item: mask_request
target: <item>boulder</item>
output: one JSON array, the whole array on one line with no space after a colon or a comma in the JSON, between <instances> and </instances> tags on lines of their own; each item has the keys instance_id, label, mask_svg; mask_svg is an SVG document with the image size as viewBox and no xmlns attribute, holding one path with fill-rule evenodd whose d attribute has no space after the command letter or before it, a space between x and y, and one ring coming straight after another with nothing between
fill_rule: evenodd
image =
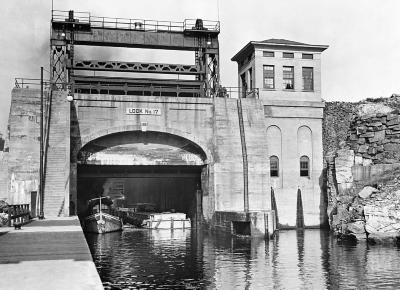
<instances>
[{"instance_id":1,"label":"boulder","mask_svg":"<svg viewBox=\"0 0 400 290\"><path fill-rule=\"evenodd\" d=\"M355 156L354 161L355 165L361 165L363 164L363 160L362 156Z\"/></svg>"},{"instance_id":2,"label":"boulder","mask_svg":"<svg viewBox=\"0 0 400 290\"><path fill-rule=\"evenodd\" d=\"M394 209L390 206L378 206L370 205L364 207L365 221L365 229L368 234L368 240L375 243L383 243L388 242L390 243L396 240L400 237L400 211Z\"/></svg>"},{"instance_id":3,"label":"boulder","mask_svg":"<svg viewBox=\"0 0 400 290\"><path fill-rule=\"evenodd\" d=\"M365 145L366 139L364 138L360 138L357 140L357 144L363 145L364 143Z\"/></svg>"},{"instance_id":4,"label":"boulder","mask_svg":"<svg viewBox=\"0 0 400 290\"><path fill-rule=\"evenodd\" d=\"M361 127L358 127L357 126L356 131L358 135L366 133L367 129L367 127L365 126L359 126Z\"/></svg>"},{"instance_id":5,"label":"boulder","mask_svg":"<svg viewBox=\"0 0 400 290\"><path fill-rule=\"evenodd\" d=\"M396 151L400 150L400 145L391 143L386 144L384 146L384 150L387 151Z\"/></svg>"},{"instance_id":6,"label":"boulder","mask_svg":"<svg viewBox=\"0 0 400 290\"><path fill-rule=\"evenodd\" d=\"M377 192L378 192L378 189L375 188L370 186L367 186L363 188L358 194L358 196L364 199L368 198L370 197L372 193Z\"/></svg>"},{"instance_id":7,"label":"boulder","mask_svg":"<svg viewBox=\"0 0 400 290\"><path fill-rule=\"evenodd\" d=\"M354 151L352 150L345 149L342 149L338 150L338 155L335 160L336 178L338 184L345 183L353 182L353 178L351 169L354 164Z\"/></svg>"},{"instance_id":8,"label":"boulder","mask_svg":"<svg viewBox=\"0 0 400 290\"><path fill-rule=\"evenodd\" d=\"M391 120L387 122L387 126L398 125L399 123L399 122L398 118L394 118L396 119L391 119Z\"/></svg>"},{"instance_id":9,"label":"boulder","mask_svg":"<svg viewBox=\"0 0 400 290\"><path fill-rule=\"evenodd\" d=\"M360 135L360 137L366 138L370 138L374 137L375 133L374 135L374 132L370 131L372 132L367 132L365 133Z\"/></svg>"},{"instance_id":10,"label":"boulder","mask_svg":"<svg viewBox=\"0 0 400 290\"><path fill-rule=\"evenodd\" d=\"M369 155L375 155L377 151L376 148L372 147L369 147L368 152Z\"/></svg>"},{"instance_id":11,"label":"boulder","mask_svg":"<svg viewBox=\"0 0 400 290\"><path fill-rule=\"evenodd\" d=\"M345 224L350 221L351 217L351 215L349 211L347 210L345 206L341 205L336 208L336 214L333 214L332 217L331 225L333 229L337 229L336 230L341 227L342 224Z\"/></svg>"},{"instance_id":12,"label":"boulder","mask_svg":"<svg viewBox=\"0 0 400 290\"><path fill-rule=\"evenodd\" d=\"M367 145L361 145L360 147L359 145L358 152L361 153L366 153L368 150L369 146Z\"/></svg>"},{"instance_id":13,"label":"boulder","mask_svg":"<svg viewBox=\"0 0 400 290\"><path fill-rule=\"evenodd\" d=\"M380 141L385 139L385 130L379 130L381 131L376 131L372 139L371 137L369 140L371 143Z\"/></svg>"},{"instance_id":14,"label":"boulder","mask_svg":"<svg viewBox=\"0 0 400 290\"><path fill-rule=\"evenodd\" d=\"M398 114L390 113L388 114L387 115L387 120L399 119L397 118L399 117Z\"/></svg>"},{"instance_id":15,"label":"boulder","mask_svg":"<svg viewBox=\"0 0 400 290\"><path fill-rule=\"evenodd\" d=\"M367 158L363 158L363 164L361 165L366 166L368 166L372 164L372 160Z\"/></svg>"},{"instance_id":16,"label":"boulder","mask_svg":"<svg viewBox=\"0 0 400 290\"><path fill-rule=\"evenodd\" d=\"M364 221L361 220L359 221L352 222L347 224L346 232L345 234L354 236L357 240L365 240L367 237L365 229L365 225Z\"/></svg>"},{"instance_id":17,"label":"boulder","mask_svg":"<svg viewBox=\"0 0 400 290\"><path fill-rule=\"evenodd\" d=\"M369 124L369 125L373 127L377 127L382 126L382 122L377 121Z\"/></svg>"}]
</instances>

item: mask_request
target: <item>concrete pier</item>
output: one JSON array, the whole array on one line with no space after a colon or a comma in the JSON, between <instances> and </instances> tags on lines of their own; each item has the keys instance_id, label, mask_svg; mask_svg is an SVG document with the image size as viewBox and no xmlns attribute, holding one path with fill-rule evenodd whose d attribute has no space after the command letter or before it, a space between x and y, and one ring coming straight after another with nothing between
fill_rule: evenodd
<instances>
[{"instance_id":1,"label":"concrete pier","mask_svg":"<svg viewBox=\"0 0 400 290\"><path fill-rule=\"evenodd\" d=\"M1 275L0 284L0 289L77 289L103 289L102 283L96 269L93 261L80 224L78 218L59 218L50 220L36 221L24 226L19 231L12 228L0 228L0 271Z\"/></svg>"}]
</instances>

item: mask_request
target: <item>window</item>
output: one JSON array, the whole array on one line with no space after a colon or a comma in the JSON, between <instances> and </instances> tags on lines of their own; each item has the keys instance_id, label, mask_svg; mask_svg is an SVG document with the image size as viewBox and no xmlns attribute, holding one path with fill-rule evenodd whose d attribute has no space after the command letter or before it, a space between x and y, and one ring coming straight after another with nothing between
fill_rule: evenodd
<instances>
[{"instance_id":1,"label":"window","mask_svg":"<svg viewBox=\"0 0 400 290\"><path fill-rule=\"evenodd\" d=\"M253 88L253 80L252 69L251 67L248 71L249 77L249 82L250 90L254 89Z\"/></svg>"},{"instance_id":2,"label":"window","mask_svg":"<svg viewBox=\"0 0 400 290\"><path fill-rule=\"evenodd\" d=\"M247 87L246 74L244 73L242 74L241 75L241 81L242 89L244 92L247 91Z\"/></svg>"},{"instance_id":3,"label":"window","mask_svg":"<svg viewBox=\"0 0 400 290\"><path fill-rule=\"evenodd\" d=\"M263 51L263 57L274 57L274 52L268 51Z\"/></svg>"},{"instance_id":4,"label":"window","mask_svg":"<svg viewBox=\"0 0 400 290\"><path fill-rule=\"evenodd\" d=\"M270 176L273 177L278 177L279 175L279 160L277 156L271 156L270 159Z\"/></svg>"},{"instance_id":5,"label":"window","mask_svg":"<svg viewBox=\"0 0 400 290\"><path fill-rule=\"evenodd\" d=\"M309 158L306 156L302 156L300 159L300 176L307 177L309 177Z\"/></svg>"},{"instance_id":6,"label":"window","mask_svg":"<svg viewBox=\"0 0 400 290\"><path fill-rule=\"evenodd\" d=\"M313 54L307 54L303 53L302 55L302 59L313 59Z\"/></svg>"},{"instance_id":7,"label":"window","mask_svg":"<svg viewBox=\"0 0 400 290\"><path fill-rule=\"evenodd\" d=\"M263 87L267 89L273 89L275 88L274 83L274 66L270 65L264 65L263 68L264 85Z\"/></svg>"},{"instance_id":8,"label":"window","mask_svg":"<svg viewBox=\"0 0 400 290\"><path fill-rule=\"evenodd\" d=\"M313 68L311 67L303 67L302 70L303 86L303 90L308 91L313 91Z\"/></svg>"},{"instance_id":9,"label":"window","mask_svg":"<svg viewBox=\"0 0 400 290\"><path fill-rule=\"evenodd\" d=\"M294 53L284 52L283 53L283 58L294 58Z\"/></svg>"},{"instance_id":10,"label":"window","mask_svg":"<svg viewBox=\"0 0 400 290\"><path fill-rule=\"evenodd\" d=\"M283 69L283 89L294 89L294 67L288 66L284 66Z\"/></svg>"}]
</instances>

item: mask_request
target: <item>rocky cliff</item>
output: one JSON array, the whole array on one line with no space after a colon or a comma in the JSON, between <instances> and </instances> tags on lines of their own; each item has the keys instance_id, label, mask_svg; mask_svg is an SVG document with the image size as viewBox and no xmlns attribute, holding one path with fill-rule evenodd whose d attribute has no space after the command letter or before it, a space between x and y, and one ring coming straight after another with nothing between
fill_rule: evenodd
<instances>
[{"instance_id":1,"label":"rocky cliff","mask_svg":"<svg viewBox=\"0 0 400 290\"><path fill-rule=\"evenodd\" d=\"M400 96L363 101L358 103L347 103L343 102L327 103L324 124L324 150L326 161L328 204L328 213L331 229L341 237L362 240L367 240L372 243L377 242L400 242L400 118L399 114L400 102Z\"/></svg>"},{"instance_id":2,"label":"rocky cliff","mask_svg":"<svg viewBox=\"0 0 400 290\"><path fill-rule=\"evenodd\" d=\"M339 148L340 142L347 141L350 145L357 142L354 135L358 125L365 122L367 133L372 131L369 125L373 125L374 121L382 121L382 120L376 120L391 112L399 113L400 109L400 95L395 95L395 94L388 98L367 99L359 102L326 102L325 106L323 124L323 146L325 157L335 153ZM375 130L379 132L379 124ZM383 126L386 122L383 118Z\"/></svg>"}]
</instances>

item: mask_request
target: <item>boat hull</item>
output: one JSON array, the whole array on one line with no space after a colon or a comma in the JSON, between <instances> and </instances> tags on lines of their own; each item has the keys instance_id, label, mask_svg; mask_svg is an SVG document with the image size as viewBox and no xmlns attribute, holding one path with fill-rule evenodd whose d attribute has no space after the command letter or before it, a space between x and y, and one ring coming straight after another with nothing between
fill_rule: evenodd
<instances>
[{"instance_id":1,"label":"boat hull","mask_svg":"<svg viewBox=\"0 0 400 290\"><path fill-rule=\"evenodd\" d=\"M191 223L190 219L182 219L176 220L178 219L162 220L155 220L147 219L149 220L144 220L142 226L143 228L152 229L190 229L191 227Z\"/></svg>"},{"instance_id":2,"label":"boat hull","mask_svg":"<svg viewBox=\"0 0 400 290\"><path fill-rule=\"evenodd\" d=\"M84 221L84 231L86 232L102 234L103 233L113 232L122 230L123 226L122 222L120 218L106 213L102 213L100 218L100 213L96 213L85 218Z\"/></svg>"},{"instance_id":3,"label":"boat hull","mask_svg":"<svg viewBox=\"0 0 400 290\"><path fill-rule=\"evenodd\" d=\"M136 226L151 229L182 229L191 228L191 223L190 219L186 217L186 214L182 213L162 213L140 212L127 212L124 218L125 222L129 223Z\"/></svg>"}]
</instances>

